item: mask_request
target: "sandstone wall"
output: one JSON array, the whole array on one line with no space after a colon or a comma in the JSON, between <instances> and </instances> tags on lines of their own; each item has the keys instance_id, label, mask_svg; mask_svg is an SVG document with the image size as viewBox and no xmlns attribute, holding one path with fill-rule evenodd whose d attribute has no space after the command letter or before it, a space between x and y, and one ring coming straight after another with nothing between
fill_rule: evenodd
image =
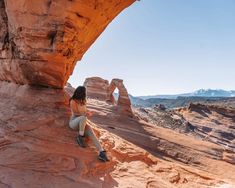
<instances>
[{"instance_id":1,"label":"sandstone wall","mask_svg":"<svg viewBox=\"0 0 235 188\"><path fill-rule=\"evenodd\" d=\"M72 73L75 65L77 61L81 60L82 56L113 19L124 9L136 0L111 0L107 1L99 0L13 0L0 0L0 80L13 82L21 84L28 84L49 86L57 88L62 88Z\"/></svg>"}]
</instances>

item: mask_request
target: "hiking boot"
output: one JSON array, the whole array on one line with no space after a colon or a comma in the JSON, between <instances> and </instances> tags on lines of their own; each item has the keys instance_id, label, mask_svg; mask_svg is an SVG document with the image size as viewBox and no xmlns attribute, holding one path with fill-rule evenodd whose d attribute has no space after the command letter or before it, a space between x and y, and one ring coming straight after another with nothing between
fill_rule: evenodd
<instances>
[{"instance_id":1,"label":"hiking boot","mask_svg":"<svg viewBox=\"0 0 235 188\"><path fill-rule=\"evenodd\" d=\"M86 147L85 140L85 136L83 136L79 135L77 138L77 142L81 147L85 148Z\"/></svg>"},{"instance_id":2,"label":"hiking boot","mask_svg":"<svg viewBox=\"0 0 235 188\"><path fill-rule=\"evenodd\" d=\"M98 159L104 162L109 161L108 157L107 159L106 151L101 151L99 154L98 158L100 158Z\"/></svg>"}]
</instances>

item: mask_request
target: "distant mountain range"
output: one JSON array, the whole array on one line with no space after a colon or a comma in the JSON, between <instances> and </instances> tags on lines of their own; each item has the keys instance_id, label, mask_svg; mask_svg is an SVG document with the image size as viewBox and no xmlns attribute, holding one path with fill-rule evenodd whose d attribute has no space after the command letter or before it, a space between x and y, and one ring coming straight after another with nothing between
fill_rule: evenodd
<instances>
[{"instance_id":1,"label":"distant mountain range","mask_svg":"<svg viewBox=\"0 0 235 188\"><path fill-rule=\"evenodd\" d=\"M217 89L201 89L191 93L187 93L172 95L162 95L144 96L137 96L137 98L146 99L154 98L167 99L177 99L179 97L235 97L235 90L225 91L227 90Z\"/></svg>"},{"instance_id":2,"label":"distant mountain range","mask_svg":"<svg viewBox=\"0 0 235 188\"><path fill-rule=\"evenodd\" d=\"M191 93L186 93L174 95L161 95L147 96L143 96L135 97L131 95L129 95L132 105L135 106L152 107L156 105L160 104L164 104L167 108L173 108L186 106L190 103L192 102L197 103L202 103L207 102L211 103L218 102L227 103L225 102L229 101L229 105L231 103L235 104L235 92L234 90L228 91L220 89L201 89ZM114 94L114 95L117 100L118 97L118 93Z\"/></svg>"},{"instance_id":3,"label":"distant mountain range","mask_svg":"<svg viewBox=\"0 0 235 188\"><path fill-rule=\"evenodd\" d=\"M204 102L212 103L219 102L226 103L230 104L231 103L235 105L235 91L233 90L228 91L220 89L201 89L191 93L178 94L174 95L162 95L144 96L140 96L136 97L129 94L130 99L133 106L140 107L152 107L159 104L163 104L164 105L168 108L173 108L186 106L190 103L192 102L197 103L206 103ZM118 93L114 93L114 97L115 97L117 101L118 98Z\"/></svg>"}]
</instances>

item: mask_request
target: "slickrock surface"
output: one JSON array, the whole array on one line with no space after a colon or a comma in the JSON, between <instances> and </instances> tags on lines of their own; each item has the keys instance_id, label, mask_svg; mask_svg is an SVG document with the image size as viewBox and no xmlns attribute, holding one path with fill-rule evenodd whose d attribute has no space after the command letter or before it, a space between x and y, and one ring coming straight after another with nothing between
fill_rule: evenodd
<instances>
[{"instance_id":1,"label":"slickrock surface","mask_svg":"<svg viewBox=\"0 0 235 188\"><path fill-rule=\"evenodd\" d=\"M0 80L9 81L22 84L26 83L39 85L51 86L57 88L63 88L72 72L77 61L81 59L83 55L91 45L103 31L112 20L124 9L133 3L136 0L109 0L107 1L99 0L13 0L0 0Z\"/></svg>"},{"instance_id":2,"label":"slickrock surface","mask_svg":"<svg viewBox=\"0 0 235 188\"><path fill-rule=\"evenodd\" d=\"M135 116L144 121L155 125L161 127L167 128L175 131L194 136L199 136L191 129L193 129L192 125L184 118L183 119L182 115L177 113L172 110L170 110L157 106L153 108L148 107L148 108L141 107L137 107L133 109Z\"/></svg>"},{"instance_id":3,"label":"slickrock surface","mask_svg":"<svg viewBox=\"0 0 235 188\"><path fill-rule=\"evenodd\" d=\"M191 103L187 108L183 108L178 110L180 114L192 124L197 132L202 135L203 135L204 139L208 140L215 143L219 144L225 147L225 148L229 148L235 152L235 109L224 107L213 105L199 104L195 104Z\"/></svg>"},{"instance_id":4,"label":"slickrock surface","mask_svg":"<svg viewBox=\"0 0 235 188\"><path fill-rule=\"evenodd\" d=\"M166 188L183 187L187 188L196 187L200 188L217 187L228 185L233 186L235 182L235 166L222 160L220 155L223 148L215 144L203 141L196 140L191 137L163 128L127 117L122 114L112 110L112 105L102 101L92 99L88 100L88 109L97 113L91 118L92 125L103 146L107 151L111 161L107 163L98 162L96 150L88 139L89 147L84 149L79 147L75 141L77 133L67 127L70 114L68 99L73 90L68 84L66 91L39 87L23 86L6 82L0 82L0 176L0 187L5 188L9 187L16 188L32 187L37 188L69 188L73 187L104 188L116 187L127 188L140 188L147 187Z\"/></svg>"},{"instance_id":5,"label":"slickrock surface","mask_svg":"<svg viewBox=\"0 0 235 188\"><path fill-rule=\"evenodd\" d=\"M199 140L206 140L216 144L222 146L223 150L221 151L220 155L222 159L235 165L235 110L231 107L227 107L221 104L219 105L216 101L215 105L211 103L209 104L196 103L192 103L187 107L176 109L168 110L170 109L162 109L158 107L150 108L134 108L134 114L140 119L146 122L148 122L157 126L167 128L184 134L189 135Z\"/></svg>"},{"instance_id":6,"label":"slickrock surface","mask_svg":"<svg viewBox=\"0 0 235 188\"><path fill-rule=\"evenodd\" d=\"M235 164L235 109L233 108L219 105L205 104L197 104L191 103L187 108L183 108L178 110L181 115L188 121L191 123L196 133L201 135L204 139L222 146L224 149L223 156L225 160L234 164Z\"/></svg>"}]
</instances>

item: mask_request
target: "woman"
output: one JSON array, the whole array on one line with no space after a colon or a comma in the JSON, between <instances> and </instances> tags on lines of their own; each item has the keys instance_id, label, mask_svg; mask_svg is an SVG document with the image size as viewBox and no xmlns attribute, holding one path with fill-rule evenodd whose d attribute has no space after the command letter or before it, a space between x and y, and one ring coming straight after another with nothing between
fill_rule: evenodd
<instances>
[{"instance_id":1,"label":"woman","mask_svg":"<svg viewBox=\"0 0 235 188\"><path fill-rule=\"evenodd\" d=\"M73 96L69 99L69 103L71 110L72 114L70 118L69 125L70 129L77 130L79 134L77 138L77 140L78 144L82 147L86 147L85 139L85 136L89 137L93 142L95 146L99 152L99 154L98 158L103 161L109 161L109 160L106 155L106 151L103 149L94 133L92 129L87 123L87 117L92 115L92 112L88 111L87 112L86 105L87 102L86 97L86 88L83 86L78 86L74 92Z\"/></svg>"}]
</instances>

